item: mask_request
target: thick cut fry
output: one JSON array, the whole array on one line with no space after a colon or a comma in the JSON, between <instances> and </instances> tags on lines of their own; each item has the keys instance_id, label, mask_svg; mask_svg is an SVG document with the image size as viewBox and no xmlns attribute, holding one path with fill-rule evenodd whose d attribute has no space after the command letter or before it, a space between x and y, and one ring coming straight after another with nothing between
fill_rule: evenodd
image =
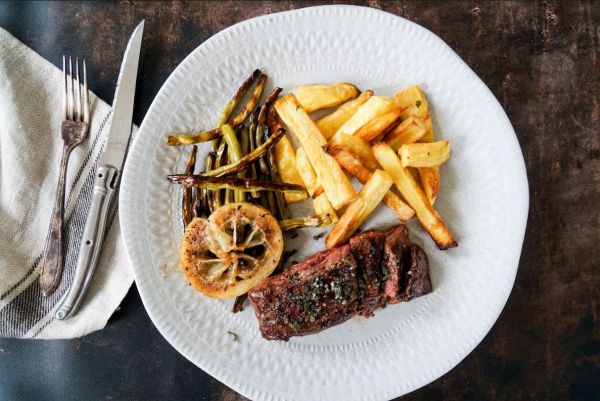
<instances>
[{"instance_id":1,"label":"thick cut fry","mask_svg":"<svg viewBox=\"0 0 600 401\"><path fill-rule=\"evenodd\" d=\"M293 133L307 153L311 164L317 175L320 179L325 193L333 206L336 210L353 200L356 194L353 187L341 168L333 158L325 153L321 146L326 145L326 140L320 132L305 110L298 103L293 94L287 94L281 98L276 102L275 107L281 119Z\"/></svg>"},{"instance_id":2,"label":"thick cut fry","mask_svg":"<svg viewBox=\"0 0 600 401\"><path fill-rule=\"evenodd\" d=\"M331 154L342 167L352 175L358 179L361 184L365 184L373 173L352 153L342 149L337 149L334 147L328 147L328 151L331 151ZM414 216L414 210L404 202L395 194L391 190L384 196L383 201L396 215L401 221L407 221Z\"/></svg>"},{"instance_id":3,"label":"thick cut fry","mask_svg":"<svg viewBox=\"0 0 600 401\"><path fill-rule=\"evenodd\" d=\"M418 168L421 184L430 204L433 206L439 191L440 185L440 170L438 166L433 167Z\"/></svg>"},{"instance_id":4,"label":"thick cut fry","mask_svg":"<svg viewBox=\"0 0 600 401\"><path fill-rule=\"evenodd\" d=\"M394 101L390 98L378 96L372 96L338 129L335 135L344 134L352 135L364 125L374 118L376 117L398 109Z\"/></svg>"},{"instance_id":5,"label":"thick cut fry","mask_svg":"<svg viewBox=\"0 0 600 401\"><path fill-rule=\"evenodd\" d=\"M440 186L441 181L440 170L439 166L429 167L419 168L419 173L421 185L431 205L434 205ZM426 133L418 142L426 143L433 142L434 140L432 121L429 116L424 122Z\"/></svg>"},{"instance_id":6,"label":"thick cut fry","mask_svg":"<svg viewBox=\"0 0 600 401\"><path fill-rule=\"evenodd\" d=\"M382 170L376 170L359 192L356 199L348 206L344 213L329 234L326 240L326 246L328 249L345 243L366 219L381 201L392 185L393 181L389 173Z\"/></svg>"},{"instance_id":7,"label":"thick cut fry","mask_svg":"<svg viewBox=\"0 0 600 401\"><path fill-rule=\"evenodd\" d=\"M414 85L394 94L394 99L398 107L403 110L402 117L404 119L414 115L424 121L428 116L428 105L425 97L422 91L418 85Z\"/></svg>"},{"instance_id":8,"label":"thick cut fry","mask_svg":"<svg viewBox=\"0 0 600 401\"><path fill-rule=\"evenodd\" d=\"M429 143L416 143L404 145L400 148L399 153L402 163L404 167L432 167L441 165L450 157L450 144L448 140Z\"/></svg>"},{"instance_id":9,"label":"thick cut fry","mask_svg":"<svg viewBox=\"0 0 600 401\"><path fill-rule=\"evenodd\" d=\"M402 123L386 134L384 141L392 148L397 151L402 145L416 142L426 134L426 129L424 123L414 116L412 116L402 122Z\"/></svg>"},{"instance_id":10,"label":"thick cut fry","mask_svg":"<svg viewBox=\"0 0 600 401\"><path fill-rule=\"evenodd\" d=\"M364 140L354 135L341 134L341 135L335 137L328 145L336 144L353 154L360 159L361 163L365 165L368 169L372 171L380 167L373 155L371 149L370 144Z\"/></svg>"},{"instance_id":11,"label":"thick cut fry","mask_svg":"<svg viewBox=\"0 0 600 401\"><path fill-rule=\"evenodd\" d=\"M322 85L318 84L310 85L296 86L295 91L298 102L307 112L310 112L321 109L336 106L359 95L360 91L354 85L347 83L336 83L331 85Z\"/></svg>"},{"instance_id":12,"label":"thick cut fry","mask_svg":"<svg viewBox=\"0 0 600 401\"><path fill-rule=\"evenodd\" d=\"M329 215L334 222L338 220L335 210L327 198L327 197L322 191L318 192L319 187L318 178L311 165L308 157L304 149L305 148L299 148L296 153L297 170L309 194L313 199L313 205L315 212L319 215Z\"/></svg>"},{"instance_id":13,"label":"thick cut fry","mask_svg":"<svg viewBox=\"0 0 600 401\"><path fill-rule=\"evenodd\" d=\"M400 109L398 109L378 116L374 118L362 126L354 135L366 141L371 141L379 137L383 134L399 120L402 112Z\"/></svg>"},{"instance_id":14,"label":"thick cut fry","mask_svg":"<svg viewBox=\"0 0 600 401\"><path fill-rule=\"evenodd\" d=\"M420 138L419 142L433 142L434 140L432 121L430 117L429 117L422 122L425 128L426 132L424 136Z\"/></svg>"},{"instance_id":15,"label":"thick cut fry","mask_svg":"<svg viewBox=\"0 0 600 401\"><path fill-rule=\"evenodd\" d=\"M279 172L282 181L288 183L303 185L303 182L298 172L296 165L296 155L290 140L286 134L275 146L274 151L275 163ZM307 198L304 194L291 194L285 193L285 200L289 203L300 201Z\"/></svg>"},{"instance_id":16,"label":"thick cut fry","mask_svg":"<svg viewBox=\"0 0 600 401\"><path fill-rule=\"evenodd\" d=\"M443 250L457 246L457 243L437 212L433 209L424 193L408 170L403 167L399 158L391 147L384 143L379 143L373 146L373 152L380 165L392 176L396 186L404 198L414 210L419 220L423 226L428 232L438 247Z\"/></svg>"},{"instance_id":17,"label":"thick cut fry","mask_svg":"<svg viewBox=\"0 0 600 401\"><path fill-rule=\"evenodd\" d=\"M373 91L369 90L361 93L357 98L342 105L332 113L316 121L316 125L327 139L331 138L336 132L347 120L351 118L358 109L373 95Z\"/></svg>"}]
</instances>

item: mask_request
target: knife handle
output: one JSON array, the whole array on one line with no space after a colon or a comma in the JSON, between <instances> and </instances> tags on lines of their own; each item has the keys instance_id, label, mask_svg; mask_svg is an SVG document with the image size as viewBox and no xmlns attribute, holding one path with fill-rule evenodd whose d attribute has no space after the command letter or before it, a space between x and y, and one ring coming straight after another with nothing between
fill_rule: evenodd
<instances>
[{"instance_id":1,"label":"knife handle","mask_svg":"<svg viewBox=\"0 0 600 401\"><path fill-rule=\"evenodd\" d=\"M118 178L118 169L108 165L103 165L98 168L95 179L90 210L85 225L77 261L74 280L67 294L55 315L57 319L64 320L74 315L83 299L91 281L98 261L104 237L110 204L116 190Z\"/></svg>"}]
</instances>

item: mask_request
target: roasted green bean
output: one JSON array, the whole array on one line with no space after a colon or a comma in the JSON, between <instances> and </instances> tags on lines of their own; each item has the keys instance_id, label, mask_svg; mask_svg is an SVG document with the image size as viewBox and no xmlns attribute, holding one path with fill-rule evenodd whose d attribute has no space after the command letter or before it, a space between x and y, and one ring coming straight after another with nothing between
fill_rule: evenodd
<instances>
[{"instance_id":1,"label":"roasted green bean","mask_svg":"<svg viewBox=\"0 0 600 401\"><path fill-rule=\"evenodd\" d=\"M245 95L251 86L255 79L262 75L261 71L257 68L242 84L231 100L227 103L217 124L217 127L221 127L223 125L227 123L231 115L236 107Z\"/></svg>"},{"instance_id":2,"label":"roasted green bean","mask_svg":"<svg viewBox=\"0 0 600 401\"><path fill-rule=\"evenodd\" d=\"M205 142L219 138L222 136L222 130L219 128L214 128L212 130L200 133L186 134L180 134L172 135L167 138L167 144L171 146L175 146L190 145Z\"/></svg>"},{"instance_id":3,"label":"roasted green bean","mask_svg":"<svg viewBox=\"0 0 600 401\"><path fill-rule=\"evenodd\" d=\"M267 78L266 74L261 74L258 79L257 83L252 94L244 106L231 122L231 125L235 127L243 123L244 121L256 106L262 95Z\"/></svg>"},{"instance_id":4,"label":"roasted green bean","mask_svg":"<svg viewBox=\"0 0 600 401\"><path fill-rule=\"evenodd\" d=\"M332 224L332 220L329 214L324 215L318 215L301 218L297 218L282 220L279 221L279 224L282 230L285 231L301 228L306 228L325 227Z\"/></svg>"},{"instance_id":5,"label":"roasted green bean","mask_svg":"<svg viewBox=\"0 0 600 401\"><path fill-rule=\"evenodd\" d=\"M193 217L193 213L192 211L193 207L192 203L193 203L192 195L193 197L193 188L189 187L184 187L183 191L182 202L182 213L184 228L190 223ZM185 173L190 175L194 174L197 152L198 148L195 144L187 159L185 169Z\"/></svg>"},{"instance_id":6,"label":"roasted green bean","mask_svg":"<svg viewBox=\"0 0 600 401\"><path fill-rule=\"evenodd\" d=\"M273 135L269 137L267 141L253 151L234 162L201 174L204 176L208 176L219 177L226 176L240 172L244 170L252 163L263 155L268 155L269 150L285 135L285 130L282 128Z\"/></svg>"},{"instance_id":7,"label":"roasted green bean","mask_svg":"<svg viewBox=\"0 0 600 401\"><path fill-rule=\"evenodd\" d=\"M172 182L197 188L217 189L228 188L237 190L248 191L254 190L259 191L280 191L290 193L305 193L305 189L299 185L278 182L254 180L254 179L234 177L206 177L198 175L178 174L168 175L167 179Z\"/></svg>"}]
</instances>

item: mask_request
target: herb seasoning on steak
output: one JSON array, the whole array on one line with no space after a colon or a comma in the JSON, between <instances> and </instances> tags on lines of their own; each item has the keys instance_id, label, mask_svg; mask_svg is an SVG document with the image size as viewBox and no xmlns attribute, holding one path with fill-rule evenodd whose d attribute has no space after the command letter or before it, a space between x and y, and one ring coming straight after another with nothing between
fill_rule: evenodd
<instances>
[{"instance_id":1,"label":"herb seasoning on steak","mask_svg":"<svg viewBox=\"0 0 600 401\"><path fill-rule=\"evenodd\" d=\"M385 232L371 230L354 235L346 245L320 252L274 276L269 277L254 288L249 294L249 299L258 319L261 333L267 340L287 340L291 337L311 334L344 322L355 315L371 316L376 309L390 303L404 302L432 291L427 256L418 245L409 245L407 226L399 225Z\"/></svg>"}]
</instances>

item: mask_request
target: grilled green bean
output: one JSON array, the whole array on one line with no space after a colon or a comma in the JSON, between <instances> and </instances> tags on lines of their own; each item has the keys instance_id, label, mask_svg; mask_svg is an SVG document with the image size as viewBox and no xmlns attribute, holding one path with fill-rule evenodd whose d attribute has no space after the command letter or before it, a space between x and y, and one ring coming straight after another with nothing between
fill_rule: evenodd
<instances>
[{"instance_id":1,"label":"grilled green bean","mask_svg":"<svg viewBox=\"0 0 600 401\"><path fill-rule=\"evenodd\" d=\"M221 127L223 125L227 123L231 115L238 104L245 95L256 78L262 75L261 71L257 68L242 84L231 100L227 103L217 124L217 127Z\"/></svg>"},{"instance_id":2,"label":"grilled green bean","mask_svg":"<svg viewBox=\"0 0 600 401\"><path fill-rule=\"evenodd\" d=\"M257 83L252 94L244 106L231 122L231 125L235 127L243 123L248 116L256 106L262 95L267 78L266 74L261 74L258 79Z\"/></svg>"},{"instance_id":3,"label":"grilled green bean","mask_svg":"<svg viewBox=\"0 0 600 401\"><path fill-rule=\"evenodd\" d=\"M186 134L180 134L172 135L167 138L167 144L171 146L191 145L193 144L205 142L219 138L222 136L222 130L219 128L214 128L214 129L200 133Z\"/></svg>"},{"instance_id":4,"label":"grilled green bean","mask_svg":"<svg viewBox=\"0 0 600 401\"><path fill-rule=\"evenodd\" d=\"M182 202L182 213L184 228L190 223L193 217L192 208L193 210L193 198L192 200L193 193L193 189L190 187L184 187L183 191ZM195 144L186 162L185 171L186 174L193 174L195 167L197 152L198 148Z\"/></svg>"},{"instance_id":5,"label":"grilled green bean","mask_svg":"<svg viewBox=\"0 0 600 401\"><path fill-rule=\"evenodd\" d=\"M234 162L201 174L204 176L210 176L219 177L226 176L240 172L246 169L249 165L262 156L268 155L268 153L285 134L285 130L282 128L273 135L269 137L267 141L253 151Z\"/></svg>"},{"instance_id":6,"label":"grilled green bean","mask_svg":"<svg viewBox=\"0 0 600 401\"><path fill-rule=\"evenodd\" d=\"M300 228L306 228L325 227L332 224L332 220L329 214L323 215L318 215L301 218L297 218L282 220L279 221L279 224L282 230L285 231L292 230Z\"/></svg>"},{"instance_id":7,"label":"grilled green bean","mask_svg":"<svg viewBox=\"0 0 600 401\"><path fill-rule=\"evenodd\" d=\"M277 182L256 180L247 178L231 177L206 177L198 175L178 174L168 175L167 179L172 182L197 188L218 189L227 188L244 191L249 191L253 190L260 191L280 191L288 193L305 193L305 189L299 185Z\"/></svg>"}]
</instances>

